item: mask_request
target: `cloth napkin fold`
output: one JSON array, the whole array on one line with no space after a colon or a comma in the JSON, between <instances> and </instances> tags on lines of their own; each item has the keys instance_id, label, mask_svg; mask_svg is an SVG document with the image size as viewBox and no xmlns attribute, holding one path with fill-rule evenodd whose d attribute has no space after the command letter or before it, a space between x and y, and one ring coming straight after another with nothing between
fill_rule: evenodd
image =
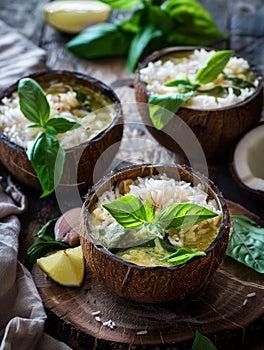
<instances>
[{"instance_id":1,"label":"cloth napkin fold","mask_svg":"<svg viewBox=\"0 0 264 350\"><path fill-rule=\"evenodd\" d=\"M43 332L46 316L42 302L30 273L17 259L18 249L18 239L20 231L20 222L17 215L23 213L27 208L27 203L26 198L10 181L6 187L2 177L0 177L0 282L0 350L65 350L70 349L68 346L50 337Z\"/></svg>"},{"instance_id":2,"label":"cloth napkin fold","mask_svg":"<svg viewBox=\"0 0 264 350\"><path fill-rule=\"evenodd\" d=\"M69 350L70 348L65 344L54 339L43 332L46 316L42 302L30 273L17 259L18 249L18 239L20 231L20 223L17 216L27 210L27 201L25 196L11 183L5 184L2 177L0 177L0 350ZM0 92L19 80L22 77L37 71L47 70L46 63L46 52L42 49L33 45L30 41L0 20Z\"/></svg>"}]
</instances>

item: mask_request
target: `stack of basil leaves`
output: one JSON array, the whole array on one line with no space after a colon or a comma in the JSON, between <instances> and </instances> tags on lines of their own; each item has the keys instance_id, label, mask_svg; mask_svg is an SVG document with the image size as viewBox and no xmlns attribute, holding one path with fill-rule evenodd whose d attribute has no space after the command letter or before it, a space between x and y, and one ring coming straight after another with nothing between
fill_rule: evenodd
<instances>
[{"instance_id":1,"label":"stack of basil leaves","mask_svg":"<svg viewBox=\"0 0 264 350\"><path fill-rule=\"evenodd\" d=\"M142 56L159 49L170 46L195 45L210 45L227 37L215 25L209 13L203 7L200 3L194 0L101 0L113 8L122 11L131 10L126 18L117 19L112 23L101 23L88 28L75 37L66 44L67 49L78 56L90 59L102 57L127 57L127 66L129 71L133 72L139 60Z\"/></svg>"}]
</instances>

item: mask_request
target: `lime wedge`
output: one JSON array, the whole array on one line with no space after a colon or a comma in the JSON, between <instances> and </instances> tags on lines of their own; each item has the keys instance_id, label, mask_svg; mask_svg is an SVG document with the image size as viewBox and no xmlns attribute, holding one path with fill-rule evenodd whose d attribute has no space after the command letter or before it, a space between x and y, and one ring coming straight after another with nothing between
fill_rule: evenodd
<instances>
[{"instance_id":1,"label":"lime wedge","mask_svg":"<svg viewBox=\"0 0 264 350\"><path fill-rule=\"evenodd\" d=\"M65 0L67 1L58 0L47 3L44 7L43 12L44 18L48 24L57 29L64 32L73 34L79 32L92 25L100 23L106 21L109 15L111 10L110 6L99 1L95 0L83 1L85 0L73 1Z\"/></svg>"},{"instance_id":2,"label":"lime wedge","mask_svg":"<svg viewBox=\"0 0 264 350\"><path fill-rule=\"evenodd\" d=\"M44 257L37 259L37 266L48 276L54 281L64 286L73 287L78 287L83 283L85 267L83 254L81 246L77 246L79 247L64 249L66 250L60 250L50 254Z\"/></svg>"}]
</instances>

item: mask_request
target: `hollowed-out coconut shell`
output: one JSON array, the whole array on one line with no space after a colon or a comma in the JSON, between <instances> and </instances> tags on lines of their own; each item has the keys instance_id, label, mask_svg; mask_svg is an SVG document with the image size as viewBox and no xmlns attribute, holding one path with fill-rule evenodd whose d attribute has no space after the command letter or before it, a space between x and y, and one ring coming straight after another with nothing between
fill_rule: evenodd
<instances>
[{"instance_id":1,"label":"hollowed-out coconut shell","mask_svg":"<svg viewBox=\"0 0 264 350\"><path fill-rule=\"evenodd\" d=\"M191 129L201 146L206 158L210 159L226 155L230 150L241 133L258 122L261 117L263 98L263 77L256 71L256 77L259 82L255 92L245 100L235 105L216 109L207 110L203 110L184 108L180 108L176 114L179 118L172 118L163 130L159 131L153 127L148 111L148 94L145 83L140 78L140 70L148 65L149 62L153 62L171 55L175 53L193 51L196 47L171 47L155 52L146 58L139 65L135 73L134 83L136 100L138 104L138 109L141 115L143 123L144 123L153 137L163 146L176 153L184 153L191 158L195 158L197 151L193 138L186 134L186 125ZM181 141L188 137L187 146L185 141Z\"/></svg>"},{"instance_id":2,"label":"hollowed-out coconut shell","mask_svg":"<svg viewBox=\"0 0 264 350\"><path fill-rule=\"evenodd\" d=\"M97 174L102 174L108 167L117 153L122 136L123 130L123 117L121 104L119 99L112 89L100 81L92 77L76 72L72 72L60 70L55 71L41 72L30 75L29 77L36 80L39 84L51 81L62 82L70 86L83 85L103 96L107 97L115 107L115 116L111 124L104 130L95 137L85 143L65 150L66 154L63 175L60 182L60 186L64 188L75 185L80 189L84 189L93 185L94 181L94 173L95 165ZM25 149L13 143L0 130L0 161L15 178L23 184L40 191L41 187L32 165L27 156ZM13 92L17 90L18 82L3 92L0 96L0 100L4 97L10 97Z\"/></svg>"},{"instance_id":3,"label":"hollowed-out coconut shell","mask_svg":"<svg viewBox=\"0 0 264 350\"><path fill-rule=\"evenodd\" d=\"M153 303L162 302L184 297L206 287L212 276L224 260L226 250L228 242L230 225L229 220L229 213L224 198L220 192L211 181L186 166L166 166L139 165L127 168L107 179L102 180L98 185L94 187L84 203L81 222L80 239L85 258L91 270L96 277L115 293L124 298L139 302ZM125 261L121 259L104 248L100 242L94 236L89 225L89 217L88 213L103 193L113 187L121 180L128 178L133 179L166 173L169 177L186 181L193 184L202 183L208 192L209 198L214 198L220 210L222 217L221 227L216 238L206 250L206 256L196 258L182 265L171 267L147 267L141 266Z\"/></svg>"},{"instance_id":4,"label":"hollowed-out coconut shell","mask_svg":"<svg viewBox=\"0 0 264 350\"><path fill-rule=\"evenodd\" d=\"M246 193L252 195L253 198L264 200L264 169L263 163L264 141L264 122L260 122L243 133L234 147L231 153L230 168L232 176L241 189ZM240 152L239 155L235 152Z\"/></svg>"}]
</instances>

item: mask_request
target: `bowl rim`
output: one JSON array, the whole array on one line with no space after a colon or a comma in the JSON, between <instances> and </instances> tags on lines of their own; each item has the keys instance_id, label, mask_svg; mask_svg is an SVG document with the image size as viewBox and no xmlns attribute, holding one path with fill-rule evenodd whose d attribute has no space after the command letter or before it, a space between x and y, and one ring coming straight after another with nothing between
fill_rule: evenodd
<instances>
[{"instance_id":1,"label":"bowl rim","mask_svg":"<svg viewBox=\"0 0 264 350\"><path fill-rule=\"evenodd\" d=\"M149 62L158 60L167 55L171 53L174 53L188 51L193 51L196 49L204 49L208 51L212 50L217 51L221 51L212 47L204 46L175 46L171 47L167 47L153 52L149 55L145 57L142 61L140 61L138 65L135 73L135 77L137 80L140 86L148 97L149 93L146 88L146 84L141 80L140 75L140 70L146 67ZM190 110L195 111L225 111L234 108L238 107L242 107L253 99L259 94L263 91L263 82L264 78L260 71L253 65L247 60L250 67L251 71L255 73L258 84L254 92L244 100L232 105L217 108L203 109L180 107L180 109ZM234 55L239 58L244 58L236 54Z\"/></svg>"},{"instance_id":2,"label":"bowl rim","mask_svg":"<svg viewBox=\"0 0 264 350\"><path fill-rule=\"evenodd\" d=\"M231 151L229 161L229 168L232 175L236 183L239 186L245 191L252 195L258 196L260 198L264 198L264 189L263 191L251 188L241 181L240 177L239 177L236 168L235 170L234 162L235 152L238 145L241 140L249 133L255 129L264 126L264 120L262 120L244 131L237 140Z\"/></svg>"},{"instance_id":3,"label":"bowl rim","mask_svg":"<svg viewBox=\"0 0 264 350\"><path fill-rule=\"evenodd\" d=\"M156 169L157 171L163 167L179 169L185 172L191 172L192 176L201 181L216 195L217 204L222 215L222 221L217 235L215 238L205 250L206 255L215 247L225 234L226 229L230 227L230 218L227 204L222 193L216 185L207 177L196 170L186 165L165 163L163 164L134 164L118 170L105 176L94 185L89 192L83 204L81 219L84 223L85 231L84 235L87 235L95 249L105 254L110 258L129 267L133 267L142 270L177 270L182 268L195 260L205 258L200 256L193 258L192 260L180 265L174 266L146 266L140 265L124 260L108 250L102 244L90 231L89 220L88 221L89 213L89 205L92 198L97 196L97 191L108 182L111 183L114 178L120 174L123 174L131 170L144 167Z\"/></svg>"},{"instance_id":4,"label":"bowl rim","mask_svg":"<svg viewBox=\"0 0 264 350\"><path fill-rule=\"evenodd\" d=\"M98 91L101 91L103 95L107 96L112 102L115 107L115 115L113 119L109 125L105 129L101 131L91 139L85 142L69 148L65 149L65 153L70 153L88 146L95 143L101 139L111 130L117 125L122 124L121 120L123 115L121 102L119 98L113 89L109 86L100 80L96 78L86 74L80 72L61 69L56 70L52 70L42 71L37 72L24 76L20 78L14 83L0 93L0 104L4 97L16 91L19 81L24 78L31 78L33 79L51 74L59 76L67 75L72 76L80 80L85 81L94 86L98 86ZM9 146L17 151L26 152L26 148L23 147L11 141L3 132L0 128L0 139Z\"/></svg>"}]
</instances>

